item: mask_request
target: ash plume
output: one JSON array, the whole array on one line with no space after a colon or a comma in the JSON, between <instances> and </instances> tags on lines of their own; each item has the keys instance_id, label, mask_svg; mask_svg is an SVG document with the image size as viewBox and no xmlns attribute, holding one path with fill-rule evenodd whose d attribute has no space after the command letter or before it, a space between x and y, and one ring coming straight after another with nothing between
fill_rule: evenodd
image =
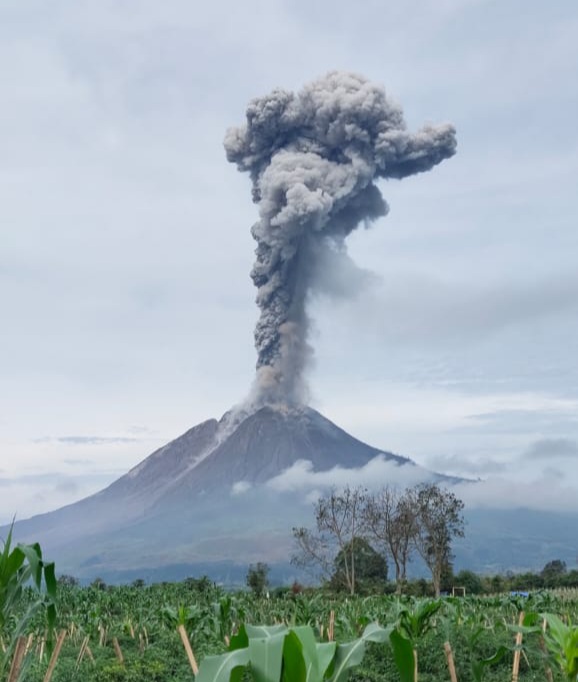
<instances>
[{"instance_id":1,"label":"ash plume","mask_svg":"<svg viewBox=\"0 0 578 682\"><path fill-rule=\"evenodd\" d=\"M309 323L306 310L307 296L315 286L316 271L327 261L327 251L344 251L346 237L362 223L366 225L388 213L388 206L375 182L379 178L401 178L428 170L456 152L455 128L451 125L425 126L414 134L407 131L401 108L387 97L384 89L356 74L331 72L295 93L278 89L249 103L244 126L227 130L224 144L228 160L237 164L239 170L249 172L252 182L252 198L259 208L259 220L251 229L257 243L256 260L250 275L256 287L260 316L255 331L255 343L258 355L256 390L258 403L299 403L305 399L304 373L312 353L308 340Z\"/></svg>"}]
</instances>

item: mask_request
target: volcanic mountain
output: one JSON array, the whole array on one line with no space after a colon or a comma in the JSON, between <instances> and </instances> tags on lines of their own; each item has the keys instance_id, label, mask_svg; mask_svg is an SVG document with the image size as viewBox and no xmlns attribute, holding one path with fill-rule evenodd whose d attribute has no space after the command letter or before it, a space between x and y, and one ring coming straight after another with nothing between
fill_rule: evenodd
<instances>
[{"instance_id":1,"label":"volcanic mountain","mask_svg":"<svg viewBox=\"0 0 578 682\"><path fill-rule=\"evenodd\" d=\"M152 454L104 490L68 506L16 523L15 536L19 542L40 542L46 555L56 560L58 570L88 579L100 576L107 580L170 579L206 574L226 582L242 581L248 562L265 561L275 568L276 579L287 581L296 575L288 563L293 548L291 527L314 523L311 502L317 491L333 481L349 482L355 470L363 470L376 486L431 479L452 482L457 480L430 472L406 458L364 444L309 407L264 406L254 411L232 410L219 419L204 421ZM518 547L521 563L527 554L539 561L554 541L556 555L566 559L575 550L558 541L559 532L570 520L529 512L523 514L493 510L470 515L471 532L456 553L476 568L502 566L503 557L512 558L512 547ZM538 538L524 528L524 518L533 529L542 528Z\"/></svg>"},{"instance_id":2,"label":"volcanic mountain","mask_svg":"<svg viewBox=\"0 0 578 682\"><path fill-rule=\"evenodd\" d=\"M288 488L280 483L284 474L297 466L302 474L326 472L336 468L357 469L377 460L390 462L391 466L420 470L411 460L370 446L355 438L309 407L265 406L253 412L233 409L219 420L211 419L201 423L158 450L102 491L58 510L18 522L15 530L19 542L40 541L43 547L58 558L59 565L79 575L108 572L112 569L153 568L176 560L190 563L225 560L233 554L237 560L288 559L291 526L311 522L311 504L296 503L296 486Z\"/></svg>"}]
</instances>

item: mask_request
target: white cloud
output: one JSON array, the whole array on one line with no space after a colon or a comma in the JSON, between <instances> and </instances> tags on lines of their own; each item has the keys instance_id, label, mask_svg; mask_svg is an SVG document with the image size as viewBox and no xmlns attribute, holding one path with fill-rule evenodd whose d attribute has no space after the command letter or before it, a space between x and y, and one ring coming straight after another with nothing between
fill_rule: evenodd
<instances>
[{"instance_id":1,"label":"white cloud","mask_svg":"<svg viewBox=\"0 0 578 682\"><path fill-rule=\"evenodd\" d=\"M542 476L528 481L522 480L516 481L515 477L502 478L494 477L475 483L458 484L454 489L457 495L470 507L513 509L518 508L528 508L540 510L565 511L578 511L578 490L574 484L574 480L562 479L554 472L547 472Z\"/></svg>"},{"instance_id":2,"label":"white cloud","mask_svg":"<svg viewBox=\"0 0 578 682\"><path fill-rule=\"evenodd\" d=\"M249 481L236 481L231 487L231 495L235 496L244 494L251 489L252 485Z\"/></svg>"},{"instance_id":3,"label":"white cloud","mask_svg":"<svg viewBox=\"0 0 578 682\"><path fill-rule=\"evenodd\" d=\"M432 455L427 458L428 467L436 471L451 475L467 477L476 477L503 472L508 469L508 464L490 456L483 457L471 455L466 455L461 454L444 454Z\"/></svg>"},{"instance_id":4,"label":"white cloud","mask_svg":"<svg viewBox=\"0 0 578 682\"><path fill-rule=\"evenodd\" d=\"M384 455L378 455L362 467L350 469L338 466L326 471L314 471L312 462L305 460L299 460L290 467L266 482L267 487L282 492L302 492L307 495L312 492L333 487L342 488L348 485L352 487L365 487L369 489L376 489L388 484L401 487L407 487L431 478L432 474L426 470L410 464L401 465L386 459Z\"/></svg>"}]
</instances>

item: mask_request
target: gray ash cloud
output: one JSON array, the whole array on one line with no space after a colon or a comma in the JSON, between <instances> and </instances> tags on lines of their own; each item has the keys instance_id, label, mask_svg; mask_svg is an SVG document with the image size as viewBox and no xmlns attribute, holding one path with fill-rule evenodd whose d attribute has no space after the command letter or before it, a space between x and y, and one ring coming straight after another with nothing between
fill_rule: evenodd
<instances>
[{"instance_id":1,"label":"gray ash cloud","mask_svg":"<svg viewBox=\"0 0 578 682\"><path fill-rule=\"evenodd\" d=\"M361 224L367 225L388 213L388 206L375 182L379 178L399 179L428 170L456 152L455 128L449 124L426 126L414 133L408 132L400 107L388 98L383 88L356 74L331 72L295 93L278 89L249 103L244 126L228 130L224 143L228 160L251 175L253 200L259 206L259 220L251 230L257 243L256 260L251 275L256 288L260 316L254 333L257 352L257 401L263 403L298 403L304 400L306 389L304 374L312 354L308 341L307 297L315 285L319 269L328 266L327 252L344 251L346 237Z\"/></svg>"}]
</instances>

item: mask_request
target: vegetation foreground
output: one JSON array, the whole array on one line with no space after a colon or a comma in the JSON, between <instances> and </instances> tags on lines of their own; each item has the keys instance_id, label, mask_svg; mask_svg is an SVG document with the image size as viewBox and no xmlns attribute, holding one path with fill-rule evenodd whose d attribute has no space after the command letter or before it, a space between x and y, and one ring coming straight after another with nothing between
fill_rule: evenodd
<instances>
[{"instance_id":1,"label":"vegetation foreground","mask_svg":"<svg viewBox=\"0 0 578 682\"><path fill-rule=\"evenodd\" d=\"M205 578L146 586L141 579L128 586L110 587L97 578L90 587L80 587L74 577L56 576L54 563L45 562L39 544L13 546L11 530L0 551L0 682L139 681L254 682L393 681L409 682L507 680L578 681L578 596L576 571L567 571L564 561L550 561L539 575L482 578L466 570L454 577L451 564L451 539L463 535L462 502L433 484L398 493L385 489L377 497L358 489L333 492L316 503L316 530L293 529L299 550L296 563L313 566L325 576L324 588L306 590L300 584L267 592L267 564L250 565L246 581L252 592L228 592ZM412 553L417 551L430 571L432 580L406 581L406 565ZM395 583L387 583L387 557L373 549L370 540L386 546L395 566ZM451 584L462 586L462 596L439 596ZM488 590L499 594L475 595ZM523 584L533 592L521 592Z\"/></svg>"},{"instance_id":2,"label":"vegetation foreground","mask_svg":"<svg viewBox=\"0 0 578 682\"><path fill-rule=\"evenodd\" d=\"M66 682L72 680L100 681L196 681L253 680L259 682L333 680L371 681L496 680L577 680L578 671L578 628L572 626L578 617L578 590L543 591L524 597L519 595L428 598L388 595L344 597L319 590L278 589L269 596L245 592L229 593L205 579L188 579L180 583L108 587L98 581L84 589L63 578L54 594L51 570L38 555L18 559L21 569L32 564L33 587L23 587L17 603L5 566L0 578L2 680L14 680ZM21 656L21 671L14 671L14 661ZM41 590L38 585L47 574L49 582Z\"/></svg>"}]
</instances>

